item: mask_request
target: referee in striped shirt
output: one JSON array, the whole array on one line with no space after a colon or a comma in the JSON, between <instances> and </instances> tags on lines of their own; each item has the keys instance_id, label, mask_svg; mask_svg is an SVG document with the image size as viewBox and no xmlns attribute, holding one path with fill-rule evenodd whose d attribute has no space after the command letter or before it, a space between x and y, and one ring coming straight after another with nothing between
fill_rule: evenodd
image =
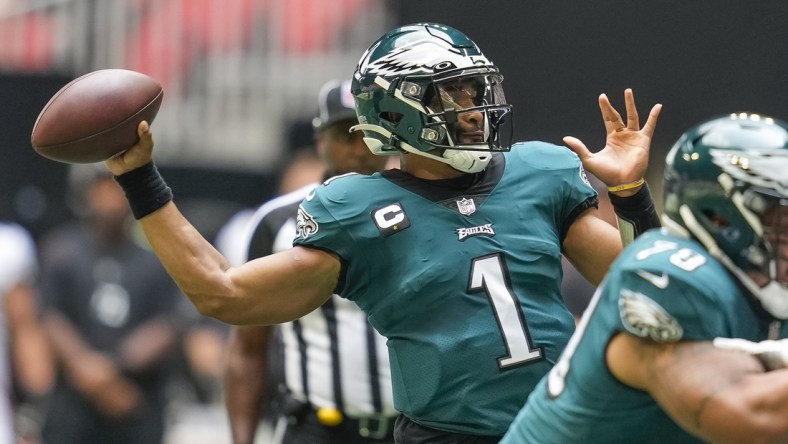
<instances>
[{"instance_id":1,"label":"referee in striped shirt","mask_svg":"<svg viewBox=\"0 0 788 444\"><path fill-rule=\"evenodd\" d=\"M393 406L389 363L385 340L367 322L366 315L351 302L334 295L325 304L303 318L276 326L236 326L231 340L229 362L225 377L226 401L234 444L253 444L262 410L263 393L271 364L269 348L273 341L280 341L286 398L274 426L274 444L316 444L393 443L393 425L396 414ZM319 115L314 120L315 146L327 169L325 177L353 172L368 174L383 170L387 161L386 157L373 155L363 142L360 132L349 133L349 128L357 123L349 81L331 81L324 85L319 94ZM311 184L274 199L259 207L247 225L248 259L264 256L290 247L296 232L296 214L299 203L317 184Z\"/></svg>"}]
</instances>

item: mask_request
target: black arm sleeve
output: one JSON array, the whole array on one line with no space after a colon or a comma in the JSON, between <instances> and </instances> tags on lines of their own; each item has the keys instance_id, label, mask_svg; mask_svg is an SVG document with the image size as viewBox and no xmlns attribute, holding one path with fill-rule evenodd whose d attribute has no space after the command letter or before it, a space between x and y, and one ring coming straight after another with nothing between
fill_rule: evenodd
<instances>
[{"instance_id":1,"label":"black arm sleeve","mask_svg":"<svg viewBox=\"0 0 788 444\"><path fill-rule=\"evenodd\" d=\"M609 192L608 195L610 199L617 217L621 234L622 240L625 246L641 234L652 228L657 228L661 226L659 218L647 183L635 194L628 197L621 197Z\"/></svg>"}]
</instances>

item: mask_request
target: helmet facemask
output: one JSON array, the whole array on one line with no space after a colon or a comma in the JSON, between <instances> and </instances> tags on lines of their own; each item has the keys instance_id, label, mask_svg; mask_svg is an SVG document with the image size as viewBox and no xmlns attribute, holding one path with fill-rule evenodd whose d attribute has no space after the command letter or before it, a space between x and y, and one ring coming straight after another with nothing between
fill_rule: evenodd
<instances>
[{"instance_id":1,"label":"helmet facemask","mask_svg":"<svg viewBox=\"0 0 788 444\"><path fill-rule=\"evenodd\" d=\"M492 152L510 150L513 133L512 107L506 103L504 93L501 86L502 76L488 67L472 69L456 69L432 76L416 75L403 77L393 84L379 78L376 82L381 87L385 85L386 93L392 96L388 99L400 101L400 112L383 113L380 117L382 123L389 127L390 147L428 157L446 163L463 172L474 173L483 170L490 161ZM355 128L382 133L378 129L362 124ZM381 145L375 140L366 140L368 144Z\"/></svg>"},{"instance_id":2,"label":"helmet facemask","mask_svg":"<svg viewBox=\"0 0 788 444\"><path fill-rule=\"evenodd\" d=\"M788 319L788 198L776 194L773 190L753 188L743 192L742 204L752 214L757 216L762 236L762 251L754 250L748 253L752 263L761 266L747 273L758 298L765 308L771 313L781 319Z\"/></svg>"},{"instance_id":3,"label":"helmet facemask","mask_svg":"<svg viewBox=\"0 0 788 444\"><path fill-rule=\"evenodd\" d=\"M724 211L732 208L714 204L711 200L701 209L684 205L679 209L682 225L686 226L690 233L704 245L712 255L719 259L760 302L769 313L780 319L788 319L788 212L788 199L776 197L770 190L751 188L742 191L733 189L730 177L722 174L719 182L730 191L729 198L741 217ZM748 225L749 230L737 229L744 224Z\"/></svg>"},{"instance_id":4,"label":"helmet facemask","mask_svg":"<svg viewBox=\"0 0 788 444\"><path fill-rule=\"evenodd\" d=\"M448 149L470 151L508 151L512 137L511 106L506 103L502 87L502 75L495 73L485 73L486 69L476 74L463 69L448 72L433 77L425 84L419 84L418 79L404 78L402 84L403 96L418 101L425 116L424 126L421 131L420 138L434 149Z\"/></svg>"}]
</instances>

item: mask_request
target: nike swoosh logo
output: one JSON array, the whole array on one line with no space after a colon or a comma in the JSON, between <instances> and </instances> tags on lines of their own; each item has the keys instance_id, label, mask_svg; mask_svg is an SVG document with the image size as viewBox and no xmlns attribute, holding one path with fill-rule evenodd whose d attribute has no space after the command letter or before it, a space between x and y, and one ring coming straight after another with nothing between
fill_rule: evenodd
<instances>
[{"instance_id":1,"label":"nike swoosh logo","mask_svg":"<svg viewBox=\"0 0 788 444\"><path fill-rule=\"evenodd\" d=\"M305 200L308 201L312 201L314 198L316 194L316 188L313 188L313 189L309 191L305 197Z\"/></svg>"},{"instance_id":2,"label":"nike swoosh logo","mask_svg":"<svg viewBox=\"0 0 788 444\"><path fill-rule=\"evenodd\" d=\"M649 272L642 270L636 271L639 276L648 281L656 287L660 289L664 289L668 286L669 282L669 276L664 273L660 275L656 275Z\"/></svg>"}]
</instances>

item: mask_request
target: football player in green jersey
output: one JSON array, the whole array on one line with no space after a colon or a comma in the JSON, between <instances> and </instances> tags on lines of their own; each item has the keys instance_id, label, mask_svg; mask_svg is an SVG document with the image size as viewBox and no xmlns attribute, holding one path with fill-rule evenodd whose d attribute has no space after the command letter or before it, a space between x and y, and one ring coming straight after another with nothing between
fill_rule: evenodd
<instances>
[{"instance_id":1,"label":"football player in green jersey","mask_svg":"<svg viewBox=\"0 0 788 444\"><path fill-rule=\"evenodd\" d=\"M502 443L684 443L707 442L723 443L788 442L788 369L788 328L784 322L788 317L788 126L783 122L756 114L734 114L709 120L684 133L667 156L664 186L665 210L662 230L651 230L629 245L616 261L588 307L561 359L538 385Z\"/></svg>"},{"instance_id":2,"label":"football player in green jersey","mask_svg":"<svg viewBox=\"0 0 788 444\"><path fill-rule=\"evenodd\" d=\"M388 338L395 406L401 413L394 430L397 442L498 442L525 401L528 393L558 358L574 329L574 320L560 295L561 259L565 254L592 284L599 282L623 247L618 230L596 216L597 194L585 178L584 167L609 186L627 237L658 223L644 180L650 144L661 107L655 104L642 128L631 89L625 92L625 120L602 94L599 103L607 134L605 147L592 154L579 139L563 139L570 149L541 142L511 143L512 108L504 98L499 70L467 36L452 28L435 24L418 24L398 28L384 35L364 53L355 72L352 90L364 141L375 154L400 156L401 169L365 176L352 174L329 179L306 198L298 214L298 235L293 249L233 267L197 233L171 202L171 193L151 162L152 136L146 123L140 124L141 143L107 163L125 189L131 205L153 247L179 285L201 312L235 324L269 324L295 320L322 304L334 292L360 305L378 331Z\"/></svg>"}]
</instances>

